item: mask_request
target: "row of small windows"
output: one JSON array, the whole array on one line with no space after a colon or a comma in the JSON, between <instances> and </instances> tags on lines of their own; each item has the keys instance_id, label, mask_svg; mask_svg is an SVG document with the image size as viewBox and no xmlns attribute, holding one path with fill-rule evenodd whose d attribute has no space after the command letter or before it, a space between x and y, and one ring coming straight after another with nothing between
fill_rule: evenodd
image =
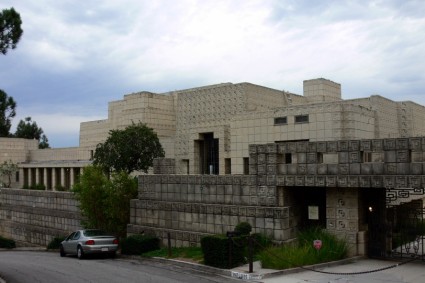
<instances>
[{"instance_id":1,"label":"row of small windows","mask_svg":"<svg viewBox=\"0 0 425 283\"><path fill-rule=\"evenodd\" d=\"M295 118L295 123L308 123L309 121L309 115L296 115ZM277 125L283 125L288 124L288 120L286 116L282 117L278 117L274 118L274 124Z\"/></svg>"}]
</instances>

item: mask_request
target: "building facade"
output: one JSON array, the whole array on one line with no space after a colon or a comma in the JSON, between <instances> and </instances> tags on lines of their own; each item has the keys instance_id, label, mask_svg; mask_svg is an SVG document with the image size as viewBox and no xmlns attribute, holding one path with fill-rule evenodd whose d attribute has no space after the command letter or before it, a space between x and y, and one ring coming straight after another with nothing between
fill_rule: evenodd
<instances>
[{"instance_id":1,"label":"building facade","mask_svg":"<svg viewBox=\"0 0 425 283\"><path fill-rule=\"evenodd\" d=\"M58 187L67 189L73 184L85 165L90 164L96 144L105 141L110 129L122 129L134 122L142 122L155 130L165 151L165 157L175 159L175 174L249 174L249 145L289 141L321 141L409 137L425 135L425 107L410 101L396 102L377 95L357 99L343 100L341 94L341 85L326 79L321 78L303 81L303 95L295 94L248 83L226 83L164 93L141 92L125 95L122 100L110 102L107 119L103 120L84 122L80 125L80 147L72 148L37 150L33 140L31 147L20 145L20 158L14 160L20 163L19 183L20 187L42 184L48 189L54 190ZM10 143L7 138L1 145L2 159L6 158L10 148L16 147L15 142Z\"/></svg>"},{"instance_id":2,"label":"building facade","mask_svg":"<svg viewBox=\"0 0 425 283\"><path fill-rule=\"evenodd\" d=\"M410 101L397 102L378 95L348 100L342 99L340 84L321 78L304 81L303 96L248 83L226 83L165 93L142 92L125 95L122 100L110 102L107 119L80 123L80 147L39 150L36 141L0 138L0 162L11 160L19 165L19 172L15 177L13 186L18 188L43 186L46 190L69 190L91 160L97 144L106 140L110 129L123 129L132 123L142 122L155 130L165 151L165 159L156 159L152 174L139 177L139 197L131 202L131 219L128 227L129 233L148 231L163 238L166 233L172 233L175 245L190 245L198 243L201 235L229 231L240 221L249 221L256 232L263 232L280 242L294 238L297 231L303 225L318 224L343 237L348 237L351 244L351 254L367 254L366 234L386 221L388 212L402 219L401 214L388 211L388 207L401 207L410 202L409 209L423 208L422 200L425 181L425 140L420 136L425 136L425 107ZM370 243L376 243L374 247L378 254L394 248L393 243L380 234L369 233ZM394 195L404 203L387 203ZM368 208L378 208L380 213L369 214ZM376 218L377 224L372 223L372 216Z\"/></svg>"}]
</instances>

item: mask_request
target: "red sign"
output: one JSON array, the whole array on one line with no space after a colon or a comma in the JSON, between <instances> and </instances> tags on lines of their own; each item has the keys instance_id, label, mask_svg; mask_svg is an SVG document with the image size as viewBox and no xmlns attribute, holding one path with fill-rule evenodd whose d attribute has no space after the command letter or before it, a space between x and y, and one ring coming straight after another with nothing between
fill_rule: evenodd
<instances>
[{"instance_id":1,"label":"red sign","mask_svg":"<svg viewBox=\"0 0 425 283\"><path fill-rule=\"evenodd\" d=\"M322 241L320 240L314 240L313 243L313 245L316 250L320 250L322 246Z\"/></svg>"}]
</instances>

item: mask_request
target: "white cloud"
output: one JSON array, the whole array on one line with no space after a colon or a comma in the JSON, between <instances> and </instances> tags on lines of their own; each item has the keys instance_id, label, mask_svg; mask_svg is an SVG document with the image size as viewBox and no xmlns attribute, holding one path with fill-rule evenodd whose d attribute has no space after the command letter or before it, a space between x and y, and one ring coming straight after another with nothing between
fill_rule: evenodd
<instances>
[{"instance_id":1,"label":"white cloud","mask_svg":"<svg viewBox=\"0 0 425 283\"><path fill-rule=\"evenodd\" d=\"M106 113L108 101L122 98L124 93L145 90L161 92L213 83L246 81L302 94L302 80L324 77L342 84L344 98L362 97L377 93L395 100L412 100L425 105L425 65L420 63L425 61L425 5L420 1L359 1L261 0L235 1L213 0L146 1L132 0L114 1L96 0L83 2L44 0L37 1L21 0L4 0L0 8L14 6L24 20L24 34L17 51L12 51L3 62L5 66L0 72L0 87L6 84L8 93L18 96L19 113L26 113L39 123L48 135L50 130L64 135L67 130L77 135L80 119L93 120L98 113ZM44 106L45 113L57 108L56 113L37 118L33 113L41 113ZM67 127L61 127L60 117L64 117Z\"/></svg>"},{"instance_id":2,"label":"white cloud","mask_svg":"<svg viewBox=\"0 0 425 283\"><path fill-rule=\"evenodd\" d=\"M91 121L105 119L106 117L95 116L91 115L83 116L78 116L67 113L36 113L32 110L24 109L23 113L32 113L32 115L28 115L37 123L37 126L42 128L45 135L48 137L51 147L78 146L80 125L81 122ZM20 120L24 120L26 116L17 115L13 120L11 132L13 133L16 131L16 127Z\"/></svg>"}]
</instances>

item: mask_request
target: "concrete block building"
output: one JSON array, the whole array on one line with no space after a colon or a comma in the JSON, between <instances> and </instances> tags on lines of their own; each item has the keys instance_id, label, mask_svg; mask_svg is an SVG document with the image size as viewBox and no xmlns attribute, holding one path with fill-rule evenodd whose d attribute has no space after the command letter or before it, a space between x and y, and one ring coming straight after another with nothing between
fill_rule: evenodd
<instances>
[{"instance_id":1,"label":"concrete block building","mask_svg":"<svg viewBox=\"0 0 425 283\"><path fill-rule=\"evenodd\" d=\"M96 145L106 139L110 129L122 129L133 122L142 122L153 128L159 137L167 158L175 159L175 174L249 174L249 145L288 141L311 141L390 138L420 136L425 134L425 126L422 122L425 118L425 107L410 101L397 102L378 95L355 99L343 100L341 94L341 85L326 79L321 78L303 81L303 95L295 94L248 83L226 83L164 93L139 92L126 95L122 100L109 102L108 119L84 122L80 126L80 147L70 148L38 150L33 141L15 142L6 138L0 145L1 158L7 159L11 148L19 147L21 157L15 160L19 162L21 169L15 186L30 186L40 183L50 190L60 187L68 188L72 185L84 166L90 164ZM31 147L19 145L21 143L32 143Z\"/></svg>"},{"instance_id":2,"label":"concrete block building","mask_svg":"<svg viewBox=\"0 0 425 283\"><path fill-rule=\"evenodd\" d=\"M281 242L295 237L296 231L303 225L318 224L340 236L349 238L352 254L366 254L366 232L385 222L389 213L403 219L398 212L388 212L386 208L402 205L386 202L393 196L410 204L409 209L423 208L425 177L425 139L416 137L425 136L425 107L410 101L393 101L379 95L347 100L342 99L341 85L326 79L305 80L302 95L282 91L248 83L226 83L164 93L139 92L125 95L122 100L110 102L107 119L80 123L80 147L38 150L36 141L0 138L0 161L11 160L18 163L20 169L12 185L17 188L41 185L50 191L70 189L86 166L90 164L97 144L104 141L111 129L122 129L134 122L142 122L155 130L165 151L165 158L156 160L151 174L139 177L139 197L131 202L131 217L128 229L129 233L148 231L160 237L170 232L176 245L190 245L198 243L200 236L210 233L222 233L233 228L239 221L249 221L257 232L263 232ZM370 233L370 243L375 243L375 253L380 254L393 245L380 234ZM373 213L377 224L373 226L369 208L379 209L379 213Z\"/></svg>"}]
</instances>

